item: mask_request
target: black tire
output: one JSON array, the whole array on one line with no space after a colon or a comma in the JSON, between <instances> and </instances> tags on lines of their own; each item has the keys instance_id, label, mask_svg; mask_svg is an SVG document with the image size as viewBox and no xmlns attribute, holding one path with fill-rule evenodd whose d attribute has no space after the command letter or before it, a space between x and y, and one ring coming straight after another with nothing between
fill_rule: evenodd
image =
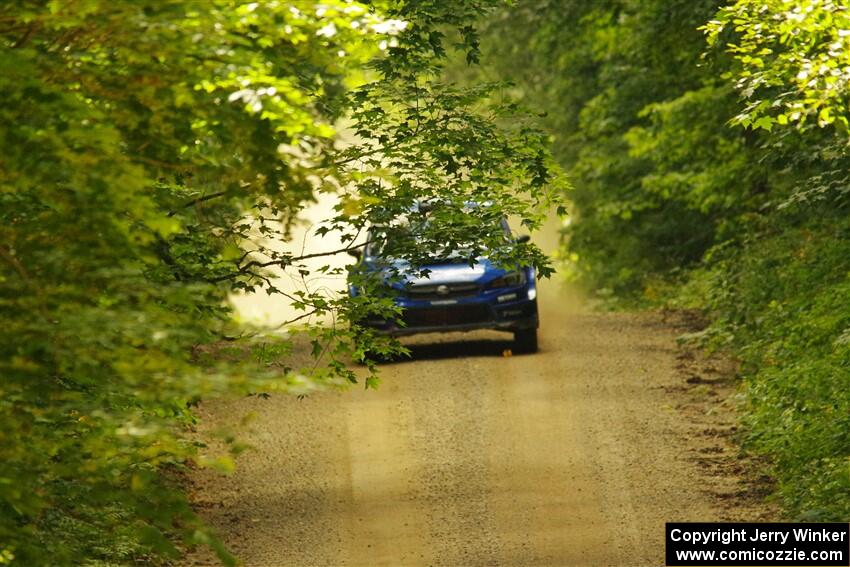
<instances>
[{"instance_id":1,"label":"black tire","mask_svg":"<svg viewBox=\"0 0 850 567\"><path fill-rule=\"evenodd\" d=\"M530 354L538 352L538 343L537 328L531 328L514 331L514 351L519 354Z\"/></svg>"}]
</instances>

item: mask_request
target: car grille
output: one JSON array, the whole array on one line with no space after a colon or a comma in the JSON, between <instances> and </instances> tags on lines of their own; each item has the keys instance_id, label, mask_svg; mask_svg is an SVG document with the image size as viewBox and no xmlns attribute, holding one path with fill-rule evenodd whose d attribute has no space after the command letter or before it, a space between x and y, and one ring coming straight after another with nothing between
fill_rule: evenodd
<instances>
[{"instance_id":1,"label":"car grille","mask_svg":"<svg viewBox=\"0 0 850 567\"><path fill-rule=\"evenodd\" d=\"M480 286L473 283L453 283L449 284L424 284L412 285L407 288L406 293L407 297L414 300L429 300L452 299L473 296L477 294L480 290Z\"/></svg>"},{"instance_id":2,"label":"car grille","mask_svg":"<svg viewBox=\"0 0 850 567\"><path fill-rule=\"evenodd\" d=\"M402 318L407 327L411 328L420 327L434 327L481 323L492 319L492 312L486 304L475 304L473 305L459 305L421 309L409 309L404 311Z\"/></svg>"}]
</instances>

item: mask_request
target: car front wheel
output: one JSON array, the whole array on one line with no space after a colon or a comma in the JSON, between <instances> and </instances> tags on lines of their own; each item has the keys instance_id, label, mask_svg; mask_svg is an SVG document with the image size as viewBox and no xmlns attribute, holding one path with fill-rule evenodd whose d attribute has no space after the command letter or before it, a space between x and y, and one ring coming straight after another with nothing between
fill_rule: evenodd
<instances>
[{"instance_id":1,"label":"car front wheel","mask_svg":"<svg viewBox=\"0 0 850 567\"><path fill-rule=\"evenodd\" d=\"M524 354L529 354L537 352L538 348L538 342L537 329L535 328L514 331L514 349L517 353Z\"/></svg>"}]
</instances>

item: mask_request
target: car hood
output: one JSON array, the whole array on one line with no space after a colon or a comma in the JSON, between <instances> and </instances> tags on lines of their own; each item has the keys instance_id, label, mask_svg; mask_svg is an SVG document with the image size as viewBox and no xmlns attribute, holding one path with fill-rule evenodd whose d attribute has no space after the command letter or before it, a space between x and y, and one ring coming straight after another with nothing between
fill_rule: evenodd
<instances>
[{"instance_id":1,"label":"car hood","mask_svg":"<svg viewBox=\"0 0 850 567\"><path fill-rule=\"evenodd\" d=\"M434 285L454 283L484 283L505 274L505 270L498 268L488 259L480 256L472 267L466 262L441 262L421 266L416 269L411 268L409 263L402 261L393 261L390 268L381 270L389 280L395 270L405 279L392 283L393 288L403 288L409 285ZM428 270L428 277L419 276L419 272L423 270Z\"/></svg>"}]
</instances>

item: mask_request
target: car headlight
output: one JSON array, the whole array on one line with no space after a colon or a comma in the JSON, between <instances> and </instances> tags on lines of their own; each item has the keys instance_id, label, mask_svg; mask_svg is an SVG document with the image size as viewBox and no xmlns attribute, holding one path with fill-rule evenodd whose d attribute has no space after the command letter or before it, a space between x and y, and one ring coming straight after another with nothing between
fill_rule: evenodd
<instances>
[{"instance_id":1,"label":"car headlight","mask_svg":"<svg viewBox=\"0 0 850 567\"><path fill-rule=\"evenodd\" d=\"M518 287L526 284L527 280L526 275L523 271L519 271L515 272L511 272L493 280L486 285L486 289L494 289L503 288Z\"/></svg>"}]
</instances>

